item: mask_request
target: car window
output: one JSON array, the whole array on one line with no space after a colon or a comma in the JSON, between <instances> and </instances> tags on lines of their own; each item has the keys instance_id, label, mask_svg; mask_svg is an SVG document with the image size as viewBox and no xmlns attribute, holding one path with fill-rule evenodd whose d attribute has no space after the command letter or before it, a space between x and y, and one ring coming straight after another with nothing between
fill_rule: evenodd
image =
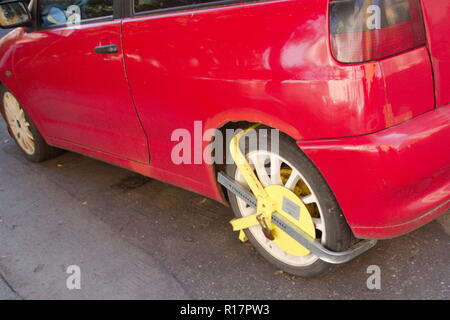
<instances>
[{"instance_id":1,"label":"car window","mask_svg":"<svg viewBox=\"0 0 450 320\"><path fill-rule=\"evenodd\" d=\"M208 3L217 2L221 0L134 0L134 9L136 13L155 10L186 6L193 5Z\"/></svg>"},{"instance_id":2,"label":"car window","mask_svg":"<svg viewBox=\"0 0 450 320\"><path fill-rule=\"evenodd\" d=\"M39 4L40 22L41 26L70 25L77 24L85 20L104 17L108 17L113 15L113 0L40 0Z\"/></svg>"}]
</instances>

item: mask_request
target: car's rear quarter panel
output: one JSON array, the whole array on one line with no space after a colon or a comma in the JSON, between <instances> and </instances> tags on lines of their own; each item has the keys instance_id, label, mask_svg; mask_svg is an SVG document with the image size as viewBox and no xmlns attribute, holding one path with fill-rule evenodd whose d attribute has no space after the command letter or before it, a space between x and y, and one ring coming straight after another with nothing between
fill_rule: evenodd
<instances>
[{"instance_id":1,"label":"car's rear quarter panel","mask_svg":"<svg viewBox=\"0 0 450 320\"><path fill-rule=\"evenodd\" d=\"M214 183L208 166L177 166L170 159L172 144L167 143L173 131L179 128L192 129L195 119L207 125L202 129L217 128L229 121L247 120L267 124L290 134L294 139L301 140L359 135L377 131L415 116L433 108L434 102L431 70L428 53L423 47L399 59L353 66L339 64L332 56L329 47L328 20L328 0L279 0L248 3L151 15L125 19L123 23L123 42L126 66L137 109L148 136L153 165L201 181L210 181L212 188ZM390 92L384 91L389 84ZM409 89L404 83L414 86ZM414 97L410 90L416 91Z\"/></svg>"},{"instance_id":2,"label":"car's rear quarter panel","mask_svg":"<svg viewBox=\"0 0 450 320\"><path fill-rule=\"evenodd\" d=\"M426 48L418 48L400 56L387 59L383 61L351 66L338 63L330 52L328 27L328 0L278 0L157 14L125 19L123 23L123 42L126 66L137 109L148 136L152 165L190 179L208 184L214 198L218 196L214 172L209 165L175 165L170 158L174 143L167 143L175 129L182 128L192 130L194 121L199 119L204 125L203 130L220 127L229 121L246 121L260 122L284 131L297 140L308 140L361 135L378 131L412 118L432 109L434 105L433 81L429 55Z\"/></svg>"}]
</instances>

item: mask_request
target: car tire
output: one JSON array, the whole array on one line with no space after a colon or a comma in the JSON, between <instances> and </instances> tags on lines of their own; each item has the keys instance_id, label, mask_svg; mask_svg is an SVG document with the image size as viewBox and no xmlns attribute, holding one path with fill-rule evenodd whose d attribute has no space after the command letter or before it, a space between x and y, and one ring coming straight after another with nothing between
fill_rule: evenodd
<instances>
[{"instance_id":1,"label":"car tire","mask_svg":"<svg viewBox=\"0 0 450 320\"><path fill-rule=\"evenodd\" d=\"M32 162L42 162L53 158L64 152L62 150L48 145L27 113L12 92L2 85L0 88L0 110L7 124L9 133L15 141L24 155L26 159Z\"/></svg>"},{"instance_id":2,"label":"car tire","mask_svg":"<svg viewBox=\"0 0 450 320\"><path fill-rule=\"evenodd\" d=\"M296 170L302 175L293 190L297 190L298 186L310 188L311 193L318 203L308 203L309 210L319 216L320 221L315 218L316 230L320 223L323 230L317 232L323 245L327 248L337 252L346 250L351 246L355 239L334 196L323 177L314 165L291 138L280 133L279 138L279 155L283 160L282 166L288 164L293 167L289 176ZM262 227L256 226L245 230L246 236L260 254L267 260L278 268L290 274L303 277L316 277L324 275L332 269L332 265L319 259L311 253L306 257L293 257L289 259L284 259L282 254L274 251L275 242L270 248L264 241L270 243L261 231L250 229ZM246 212L253 209L249 207L232 193L228 191L229 200L236 217L240 218L251 213ZM248 188L246 183L235 164L227 164L227 173L230 177L234 177L241 185ZM267 139L267 149L262 152L270 152L271 139L269 128L260 127L257 131L259 139ZM252 145L252 140L245 148L245 154L250 161L251 156L250 151L259 152L257 145ZM255 168L258 177L265 187L270 184L264 182ZM260 132L263 128L267 134Z\"/></svg>"}]
</instances>

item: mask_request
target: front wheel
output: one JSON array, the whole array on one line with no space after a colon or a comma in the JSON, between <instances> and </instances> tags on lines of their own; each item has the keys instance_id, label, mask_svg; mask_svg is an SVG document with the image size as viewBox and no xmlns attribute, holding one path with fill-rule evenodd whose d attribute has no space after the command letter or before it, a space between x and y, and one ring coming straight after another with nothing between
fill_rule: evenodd
<instances>
[{"instance_id":1,"label":"front wheel","mask_svg":"<svg viewBox=\"0 0 450 320\"><path fill-rule=\"evenodd\" d=\"M4 115L10 133L27 159L32 162L41 162L52 158L62 153L62 150L52 147L47 144L22 106L15 96L7 89L3 87L0 87L0 98L1 96L0 110Z\"/></svg>"},{"instance_id":2,"label":"front wheel","mask_svg":"<svg viewBox=\"0 0 450 320\"><path fill-rule=\"evenodd\" d=\"M353 240L353 236L335 198L324 179L312 163L289 137L280 134L279 152L273 152L268 148L263 150L258 149L258 145L252 145L253 141L246 147L245 154L247 158L264 187L271 185L281 185L291 190L303 201L312 217L316 231L316 240L329 249L337 252L344 251L350 247ZM274 265L291 274L306 277L313 277L322 275L328 272L332 266L311 253L301 256L291 255L265 236L260 225L245 230L246 236L261 255ZM254 209L232 193L228 192L231 206L237 218L248 216L257 213ZM232 164L227 166L227 174L235 179L239 184L248 189L248 185L236 165ZM266 130L257 134L260 139L266 139L267 145L271 145L270 136L265 134Z\"/></svg>"}]
</instances>

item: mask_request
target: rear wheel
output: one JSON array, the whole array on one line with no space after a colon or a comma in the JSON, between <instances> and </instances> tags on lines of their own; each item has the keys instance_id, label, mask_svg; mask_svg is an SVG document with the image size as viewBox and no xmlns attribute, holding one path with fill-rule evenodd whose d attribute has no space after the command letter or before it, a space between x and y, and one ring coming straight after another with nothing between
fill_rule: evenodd
<instances>
[{"instance_id":1,"label":"rear wheel","mask_svg":"<svg viewBox=\"0 0 450 320\"><path fill-rule=\"evenodd\" d=\"M312 163L288 136L280 135L279 152L272 152L269 148L259 151L256 145L252 146L250 142L245 151L246 156L264 187L271 185L281 185L293 191L305 204L313 220L316 231L316 240L329 249L336 251L343 251L349 248L353 239L352 233L347 224L334 196L321 175ZM265 236L260 225L245 230L247 237L259 252L270 262L279 268L291 274L307 277L321 276L330 270L331 265L320 260L312 253L302 256L291 255ZM248 216L256 213L255 209L249 206L241 199L229 192L230 203L237 218ZM243 186L249 188L237 166L233 164L227 166L227 173ZM266 145L271 145L270 137L263 134L258 136L270 142Z\"/></svg>"},{"instance_id":2,"label":"rear wheel","mask_svg":"<svg viewBox=\"0 0 450 320\"><path fill-rule=\"evenodd\" d=\"M29 161L36 162L41 162L52 158L62 153L62 150L52 147L47 144L22 106L15 96L8 90L4 88L0 88L1 103L0 106L5 118L10 133L25 156Z\"/></svg>"}]
</instances>

